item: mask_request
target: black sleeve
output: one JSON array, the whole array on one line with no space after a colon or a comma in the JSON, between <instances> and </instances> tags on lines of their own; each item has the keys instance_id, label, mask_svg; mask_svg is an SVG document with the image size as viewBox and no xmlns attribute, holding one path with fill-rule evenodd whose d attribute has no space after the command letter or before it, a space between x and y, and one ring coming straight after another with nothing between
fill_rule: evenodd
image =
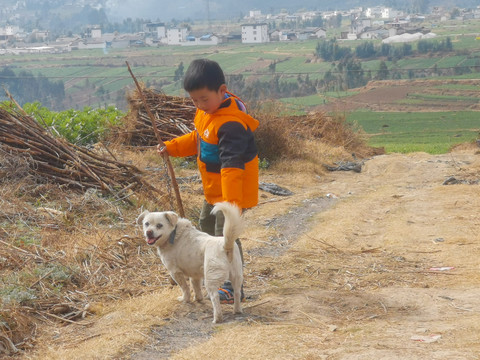
<instances>
[{"instance_id":1,"label":"black sleeve","mask_svg":"<svg viewBox=\"0 0 480 360\"><path fill-rule=\"evenodd\" d=\"M222 125L218 132L218 137L219 155L222 168L238 168L243 169L245 168L246 156L249 144L249 140L251 133L250 129L245 129L242 124L232 121L233 122L228 122Z\"/></svg>"}]
</instances>

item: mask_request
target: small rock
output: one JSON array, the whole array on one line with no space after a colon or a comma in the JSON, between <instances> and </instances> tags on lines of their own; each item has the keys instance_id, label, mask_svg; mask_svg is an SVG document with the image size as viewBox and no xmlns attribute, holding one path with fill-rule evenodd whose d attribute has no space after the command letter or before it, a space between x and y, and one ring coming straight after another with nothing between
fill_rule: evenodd
<instances>
[{"instance_id":1,"label":"small rock","mask_svg":"<svg viewBox=\"0 0 480 360\"><path fill-rule=\"evenodd\" d=\"M329 331L334 332L337 330L337 326L332 324L330 325L328 325L328 327Z\"/></svg>"}]
</instances>

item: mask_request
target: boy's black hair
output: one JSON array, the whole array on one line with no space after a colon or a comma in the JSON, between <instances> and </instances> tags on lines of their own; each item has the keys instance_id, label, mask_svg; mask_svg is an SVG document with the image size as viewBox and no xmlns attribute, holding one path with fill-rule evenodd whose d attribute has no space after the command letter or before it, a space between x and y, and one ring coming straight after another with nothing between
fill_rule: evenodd
<instances>
[{"instance_id":1,"label":"boy's black hair","mask_svg":"<svg viewBox=\"0 0 480 360\"><path fill-rule=\"evenodd\" d=\"M221 85L225 84L225 77L223 71L217 62L207 59L196 59L190 64L185 74L183 83L184 89L188 92L205 88L217 92Z\"/></svg>"}]
</instances>

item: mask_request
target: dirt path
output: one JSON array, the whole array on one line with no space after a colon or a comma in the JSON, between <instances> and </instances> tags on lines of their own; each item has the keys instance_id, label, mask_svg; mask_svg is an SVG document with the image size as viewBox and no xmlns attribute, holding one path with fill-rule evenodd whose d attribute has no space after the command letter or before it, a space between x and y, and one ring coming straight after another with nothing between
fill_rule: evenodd
<instances>
[{"instance_id":1,"label":"dirt path","mask_svg":"<svg viewBox=\"0 0 480 360\"><path fill-rule=\"evenodd\" d=\"M247 260L245 272L248 299L243 316L234 317L226 304L227 324L218 326L211 325L211 304L181 305L163 327L152 330L148 347L129 355L128 359L222 359L226 357L237 359L480 359L480 291L479 287L480 245L479 227L480 223L480 154L474 148L461 152L436 156L424 154L378 156L366 162L361 173L347 172L333 172L321 177L304 177L302 182L288 176L265 175L265 179L291 189L296 195L286 198L265 197L262 205L246 214L249 226L244 243ZM443 185L452 176L461 184Z\"/></svg>"}]
</instances>

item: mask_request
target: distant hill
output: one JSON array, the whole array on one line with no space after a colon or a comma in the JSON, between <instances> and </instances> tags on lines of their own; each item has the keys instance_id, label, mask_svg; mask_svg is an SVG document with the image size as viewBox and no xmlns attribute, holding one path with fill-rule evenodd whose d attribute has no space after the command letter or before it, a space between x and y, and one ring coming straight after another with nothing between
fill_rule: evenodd
<instances>
[{"instance_id":1,"label":"distant hill","mask_svg":"<svg viewBox=\"0 0 480 360\"><path fill-rule=\"evenodd\" d=\"M260 2L256 0L245 0L240 2L232 0L178 0L174 2L162 1L161 12L158 0L145 0L141 2L134 0L109 0L106 4L106 14L115 17L149 17L158 18L166 22L173 18L180 19L207 19L207 3L211 19L217 19L241 17L247 15L250 10L261 10L263 14L278 13L283 9L292 12L300 10L317 10L321 11L334 10L345 10L357 7L369 7L383 5L406 11L421 8L429 9L434 6L444 6L448 8L458 7L463 8L472 8L478 5L478 0L378 0L348 0L340 2L334 2L330 0L265 0Z\"/></svg>"},{"instance_id":2,"label":"distant hill","mask_svg":"<svg viewBox=\"0 0 480 360\"><path fill-rule=\"evenodd\" d=\"M106 14L109 22L122 21L127 18L134 19L139 18L169 22L173 19L182 20L188 19L195 20L237 18L242 18L251 10L261 10L263 14L278 13L283 9L289 12L294 12L300 10L317 10L321 11L336 10L345 10L358 7L369 7L383 5L406 11L422 8L427 10L434 6L443 6L449 8L457 7L462 8L472 8L478 6L478 0L347 0L340 2L334 2L330 0L265 0L260 2L256 0L245 0L240 2L232 0L178 0L173 2L166 0L85 0L82 4ZM62 14L62 10L69 9L81 12L81 4L75 4L70 0L25 0L26 10L35 11L35 15L44 23L46 17L57 17ZM17 2L12 0L4 0L1 5L9 8L14 7Z\"/></svg>"},{"instance_id":3,"label":"distant hill","mask_svg":"<svg viewBox=\"0 0 480 360\"><path fill-rule=\"evenodd\" d=\"M71 33L80 33L84 31L86 25L99 24L107 31L137 32L142 30L143 21L160 21L168 23L189 22L196 22L210 20L224 20L243 21L244 17L248 15L250 10L260 10L264 14L277 14L284 10L290 13L309 10L325 11L342 10L371 7L381 5L387 6L410 13L428 13L433 6L443 6L450 10L455 7L462 8L475 8L478 4L478 0L349 0L342 2L334 2L330 0L265 0L261 2L257 0L245 0L240 2L233 0L178 0L174 1L164 0L85 0L81 3L68 0L26 0L22 2L11 0L3 0L0 15L0 27L7 24L19 26L28 33L36 29L49 30L52 36Z\"/></svg>"}]
</instances>

